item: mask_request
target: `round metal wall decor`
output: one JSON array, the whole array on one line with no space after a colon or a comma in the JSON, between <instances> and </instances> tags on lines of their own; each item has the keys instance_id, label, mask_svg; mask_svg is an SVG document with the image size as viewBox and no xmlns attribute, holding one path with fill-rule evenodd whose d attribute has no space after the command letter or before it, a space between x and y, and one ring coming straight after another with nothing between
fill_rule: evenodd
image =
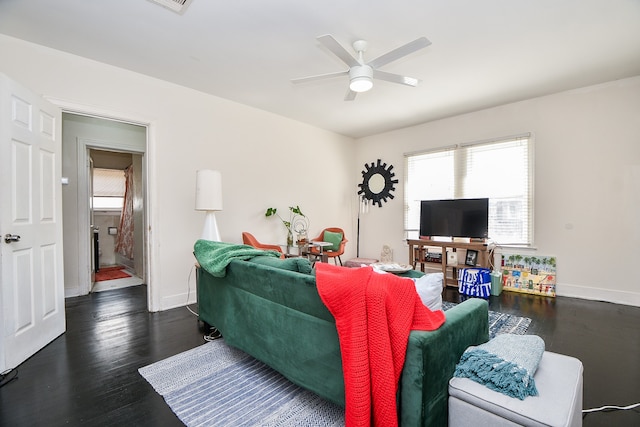
<instances>
[{"instance_id":1,"label":"round metal wall decor","mask_svg":"<svg viewBox=\"0 0 640 427\"><path fill-rule=\"evenodd\" d=\"M392 170L394 166L381 162L381 159L377 159L377 164L365 164L365 168L362 172L363 179L361 184L357 184L360 188L357 194L361 194L365 198L371 201L374 205L377 203L379 207L382 207L382 201L387 202L387 198L394 199L392 191L395 191L395 184L399 183L397 179L393 179L395 174Z\"/></svg>"}]
</instances>

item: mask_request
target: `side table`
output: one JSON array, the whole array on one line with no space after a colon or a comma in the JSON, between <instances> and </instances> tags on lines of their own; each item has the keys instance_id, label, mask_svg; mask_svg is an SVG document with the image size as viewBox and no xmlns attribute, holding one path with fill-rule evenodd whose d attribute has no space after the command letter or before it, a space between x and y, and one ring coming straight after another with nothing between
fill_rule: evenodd
<instances>
[{"instance_id":1,"label":"side table","mask_svg":"<svg viewBox=\"0 0 640 427\"><path fill-rule=\"evenodd\" d=\"M308 246L314 246L318 248L318 253L312 252L309 250L304 253L307 256L313 256L314 258L312 264L318 261L318 257L321 262L328 263L328 257L326 253L323 249L328 246L332 246L333 244L329 242L319 241L311 241Z\"/></svg>"},{"instance_id":2,"label":"side table","mask_svg":"<svg viewBox=\"0 0 640 427\"><path fill-rule=\"evenodd\" d=\"M347 261L346 261L344 265L345 267L356 268L364 266L368 266L379 261L377 259L367 258L355 258Z\"/></svg>"}]
</instances>

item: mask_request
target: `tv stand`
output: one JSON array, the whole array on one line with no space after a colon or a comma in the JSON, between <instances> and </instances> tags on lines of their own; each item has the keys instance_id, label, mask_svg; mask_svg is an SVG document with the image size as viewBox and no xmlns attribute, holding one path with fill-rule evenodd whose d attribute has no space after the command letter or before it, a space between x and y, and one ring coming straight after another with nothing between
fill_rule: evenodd
<instances>
[{"instance_id":1,"label":"tv stand","mask_svg":"<svg viewBox=\"0 0 640 427\"><path fill-rule=\"evenodd\" d=\"M444 276L443 285L457 287L457 277L458 269L474 267L464 263L464 259L459 259L458 263L447 263L447 249L457 253L462 251L465 258L467 250L474 250L478 252L478 256L476 262L475 267L487 268L491 268L492 262L492 256L495 245L484 241L459 242L451 241L443 242L443 241L420 239L408 239L407 242L409 246L409 263L415 268L420 263L420 271L425 272L425 266L433 268L440 268ZM440 262L427 261L427 255L429 247L436 248L440 248L442 255Z\"/></svg>"}]
</instances>

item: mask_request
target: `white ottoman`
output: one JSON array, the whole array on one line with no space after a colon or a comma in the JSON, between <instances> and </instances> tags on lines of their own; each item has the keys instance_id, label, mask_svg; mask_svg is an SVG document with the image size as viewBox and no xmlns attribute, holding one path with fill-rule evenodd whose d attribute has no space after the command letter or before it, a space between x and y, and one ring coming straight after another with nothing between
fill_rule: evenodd
<instances>
[{"instance_id":1,"label":"white ottoman","mask_svg":"<svg viewBox=\"0 0 640 427\"><path fill-rule=\"evenodd\" d=\"M582 426L583 364L577 358L550 352L544 352L534 378L539 395L520 400L492 390L467 378L452 378L449 382L449 426L513 426L517 425L530 426Z\"/></svg>"}]
</instances>

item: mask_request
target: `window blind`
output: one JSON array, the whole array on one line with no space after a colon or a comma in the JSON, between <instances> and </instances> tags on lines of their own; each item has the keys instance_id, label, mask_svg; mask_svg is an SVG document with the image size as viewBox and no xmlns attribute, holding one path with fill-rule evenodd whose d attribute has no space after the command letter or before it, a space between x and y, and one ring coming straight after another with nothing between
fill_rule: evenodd
<instances>
[{"instance_id":1,"label":"window blind","mask_svg":"<svg viewBox=\"0 0 640 427\"><path fill-rule=\"evenodd\" d=\"M91 200L92 209L101 210L122 210L123 204L126 178L123 170L112 169L94 168L93 173L92 186L93 196Z\"/></svg>"},{"instance_id":2,"label":"window blind","mask_svg":"<svg viewBox=\"0 0 640 427\"><path fill-rule=\"evenodd\" d=\"M419 233L420 207L420 200L432 200L489 197L489 237L498 244L531 245L533 241L533 143L530 134L456 146L432 151L405 155L405 212L404 225L406 238L417 238Z\"/></svg>"},{"instance_id":3,"label":"window blind","mask_svg":"<svg viewBox=\"0 0 640 427\"><path fill-rule=\"evenodd\" d=\"M125 175L123 170L112 169L94 168L93 171L93 196L100 197L124 197L125 187Z\"/></svg>"}]
</instances>

